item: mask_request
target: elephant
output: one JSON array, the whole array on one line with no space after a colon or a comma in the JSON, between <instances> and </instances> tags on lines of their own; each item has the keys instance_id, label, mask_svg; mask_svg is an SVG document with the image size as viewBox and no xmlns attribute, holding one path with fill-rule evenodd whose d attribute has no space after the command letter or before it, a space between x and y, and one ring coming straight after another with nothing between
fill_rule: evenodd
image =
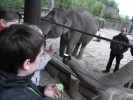
<instances>
[{"instance_id":1,"label":"elephant","mask_svg":"<svg viewBox=\"0 0 133 100\"><path fill-rule=\"evenodd\" d=\"M40 27L43 33L45 38L55 38L60 37L60 48L59 50L61 58L65 52L70 55L72 55L79 59L81 59L83 54L83 52L88 43L90 42L93 37L76 31L71 30L67 28L62 27L58 25L53 24L42 20L40 24ZM98 29L97 28L97 24L95 19L93 15L86 10L84 9L67 9L55 8L46 16L42 18L48 20L49 20L56 23L69 27L75 29L83 31L87 33L94 34L96 34ZM78 49L79 51L79 53L78 54ZM79 48L80 47L80 51ZM81 48L80 46L81 45Z\"/></svg>"},{"instance_id":2,"label":"elephant","mask_svg":"<svg viewBox=\"0 0 133 100\"><path fill-rule=\"evenodd\" d=\"M125 65L120 69L113 73L109 74L102 75L93 71L88 70L85 68L79 63L78 63L77 59L76 59L73 57L71 57L71 60L64 60L63 62L70 67L75 74L76 74L80 81L84 82L87 86L91 86L96 90L103 90L107 89L111 87L116 87L123 86L127 83L133 80L133 69L132 64L133 66L133 60L132 60L128 63Z\"/></svg>"}]
</instances>

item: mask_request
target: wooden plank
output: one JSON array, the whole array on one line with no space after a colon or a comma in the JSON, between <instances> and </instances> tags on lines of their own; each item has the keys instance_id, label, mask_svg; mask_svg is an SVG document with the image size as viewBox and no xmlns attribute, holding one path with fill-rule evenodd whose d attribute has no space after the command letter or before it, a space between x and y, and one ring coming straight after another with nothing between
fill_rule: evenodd
<instances>
[{"instance_id":1,"label":"wooden plank","mask_svg":"<svg viewBox=\"0 0 133 100\"><path fill-rule=\"evenodd\" d=\"M50 62L49 63L53 65L60 70L67 74L71 74L75 76L76 77L77 77L75 73L74 75L74 73L69 66L64 64L62 61L62 59L58 54L54 53L55 54L51 55L51 59L52 58Z\"/></svg>"},{"instance_id":2,"label":"wooden plank","mask_svg":"<svg viewBox=\"0 0 133 100\"><path fill-rule=\"evenodd\" d=\"M48 63L45 69L47 70L45 71L48 71L50 75L54 78L57 78L59 73L59 70L52 65Z\"/></svg>"},{"instance_id":3,"label":"wooden plank","mask_svg":"<svg viewBox=\"0 0 133 100\"><path fill-rule=\"evenodd\" d=\"M70 88L70 82L71 78L70 80L71 75L75 76L77 78L76 74L73 72L69 66L64 64L62 61L63 60L60 56L59 58L59 55L54 53L55 54L51 55L52 60L49 62L51 64L62 72L59 73L59 77L63 83L68 88ZM81 94L90 99L91 97L91 99L99 93L99 92L100 91L95 88L91 86L86 84L82 81L83 82L79 82L78 90ZM73 96L74 98L74 95Z\"/></svg>"}]
</instances>

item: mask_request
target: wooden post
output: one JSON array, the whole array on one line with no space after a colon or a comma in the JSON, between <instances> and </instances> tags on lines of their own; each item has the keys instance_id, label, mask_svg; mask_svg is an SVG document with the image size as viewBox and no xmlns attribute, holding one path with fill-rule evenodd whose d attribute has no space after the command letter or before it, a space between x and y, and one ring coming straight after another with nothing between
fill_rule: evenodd
<instances>
[{"instance_id":1,"label":"wooden post","mask_svg":"<svg viewBox=\"0 0 133 100\"><path fill-rule=\"evenodd\" d=\"M24 22L29 24L33 24L39 26L40 22L41 14L41 1L43 0L25 0L25 4L24 15Z\"/></svg>"},{"instance_id":2,"label":"wooden post","mask_svg":"<svg viewBox=\"0 0 133 100\"><path fill-rule=\"evenodd\" d=\"M69 87L69 93L72 98L75 98L78 94L79 81L75 76L71 75L71 77Z\"/></svg>"},{"instance_id":3,"label":"wooden post","mask_svg":"<svg viewBox=\"0 0 133 100\"><path fill-rule=\"evenodd\" d=\"M59 70L58 70L52 65L48 63L45 69L46 69L53 78L57 78L59 73Z\"/></svg>"}]
</instances>

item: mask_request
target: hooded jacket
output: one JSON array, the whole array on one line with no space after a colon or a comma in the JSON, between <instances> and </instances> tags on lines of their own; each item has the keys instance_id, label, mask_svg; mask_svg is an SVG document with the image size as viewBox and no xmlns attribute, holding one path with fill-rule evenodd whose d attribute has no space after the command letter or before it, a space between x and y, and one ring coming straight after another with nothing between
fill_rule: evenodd
<instances>
[{"instance_id":1,"label":"hooded jacket","mask_svg":"<svg viewBox=\"0 0 133 100\"><path fill-rule=\"evenodd\" d=\"M31 82L31 78L33 75L34 74L24 77L18 76L12 75L14 74L9 74L0 69L0 100L54 100L51 98L47 97L43 95L44 87L38 87Z\"/></svg>"}]
</instances>

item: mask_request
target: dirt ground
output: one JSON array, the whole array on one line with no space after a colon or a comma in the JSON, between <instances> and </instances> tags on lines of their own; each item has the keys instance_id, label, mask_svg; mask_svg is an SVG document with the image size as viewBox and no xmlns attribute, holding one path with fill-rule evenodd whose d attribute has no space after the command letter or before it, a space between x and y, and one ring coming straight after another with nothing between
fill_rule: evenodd
<instances>
[{"instance_id":1,"label":"dirt ground","mask_svg":"<svg viewBox=\"0 0 133 100\"><path fill-rule=\"evenodd\" d=\"M107 64L109 58L110 48L110 42L103 40L102 40L99 42L95 41L96 39L97 38L93 38L91 42L89 43L85 49L83 56L84 57L80 60L77 61L79 62L86 68L88 69L86 70L91 70L97 73L99 73L99 75L106 75L102 73L102 70L104 70ZM117 31L108 29L102 29L96 33L98 34L96 35L100 35L99 34L103 37L105 37L111 39L112 39L113 36L118 34L121 32ZM131 61L133 58L130 53L130 49L128 49L128 50L125 54L124 52L124 57L121 61L120 67L121 67ZM78 97L74 99L70 98L67 92L65 90L62 96L59 100L88 100L81 95L78 95ZM49 39L47 40L47 44L46 48L48 48L51 43L56 43L55 49L56 48L55 52L58 53L59 51L59 46L60 38L56 38L58 39ZM53 83L57 83L52 80L49 75L45 73L47 72L42 73L46 75L41 75L44 76L40 79L42 79L41 83L47 85L45 84ZM112 74L115 64L115 58L114 61L112 65L111 72ZM128 36L129 40L130 38L130 42L133 42L133 37L129 35Z\"/></svg>"},{"instance_id":2,"label":"dirt ground","mask_svg":"<svg viewBox=\"0 0 133 100\"><path fill-rule=\"evenodd\" d=\"M93 38L91 42L89 43L85 49L83 56L84 57L80 60L78 61L82 64L89 70L94 70L92 71L100 72L100 74L102 70L104 70L107 64L109 58L110 48L110 42L103 40L102 40L99 42L95 41L96 39L97 38ZM103 37L105 37L111 39L112 39L113 36L119 34L120 32L121 31L117 31L109 29L102 29L96 33L98 34L96 35L100 35L99 34ZM128 49L128 50L125 54L124 52L124 57L121 61L120 67L121 67L131 61L133 58L130 53L130 49ZM56 52L60 52L58 51L59 49L59 40L60 42L59 38L55 39L48 39L47 41L47 45L48 47L51 43L55 43L57 44L56 48ZM114 59L111 70L111 72L113 71L115 64L115 59ZM128 37L130 40L131 43L133 41L133 37L129 35L128 34Z\"/></svg>"}]
</instances>

